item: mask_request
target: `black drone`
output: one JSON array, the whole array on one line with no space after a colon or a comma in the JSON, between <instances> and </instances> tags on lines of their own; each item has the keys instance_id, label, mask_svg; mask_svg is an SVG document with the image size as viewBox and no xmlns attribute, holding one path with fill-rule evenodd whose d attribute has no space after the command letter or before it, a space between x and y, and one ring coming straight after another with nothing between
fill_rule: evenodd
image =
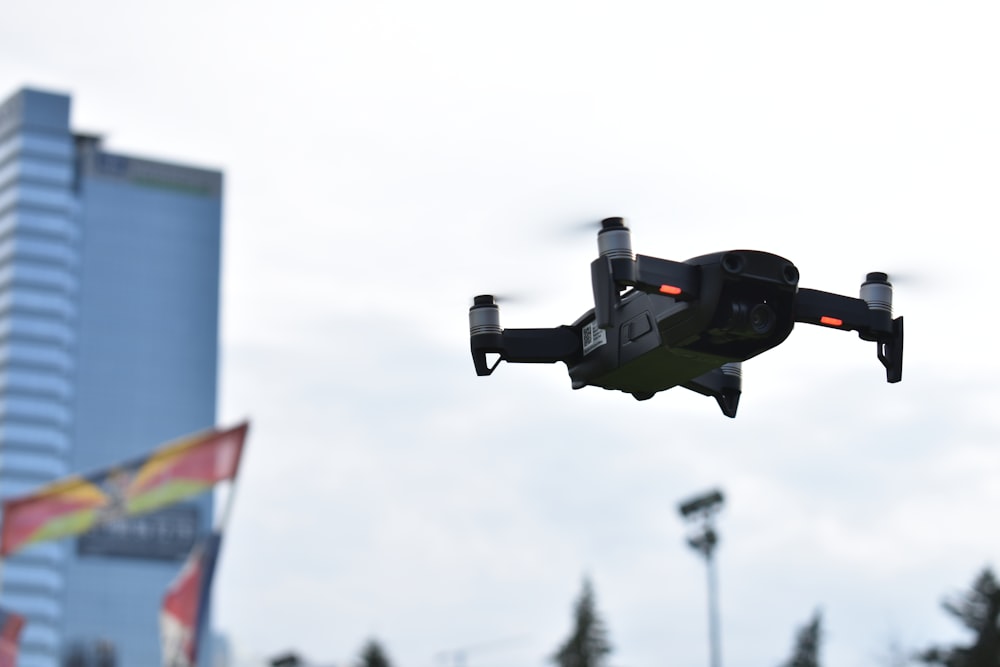
<instances>
[{"instance_id":1,"label":"black drone","mask_svg":"<svg viewBox=\"0 0 1000 667\"><path fill-rule=\"evenodd\" d=\"M720 252L679 262L632 254L630 231L621 217L602 220L598 238L599 257L590 265L595 306L571 325L534 329L502 329L494 296L478 295L469 311L471 349L477 375L490 375L501 361L521 363L566 363L574 390L590 385L629 393L639 400L647 400L658 392L678 386L715 398L726 417L735 417L741 392L741 362L774 348L786 339L797 321L858 333L862 340L874 341L889 384L901 381L903 352L903 317L892 318L892 287L885 272L868 273L858 299L816 290L798 288L799 272L790 261L770 253L748 250Z\"/></svg>"}]
</instances>

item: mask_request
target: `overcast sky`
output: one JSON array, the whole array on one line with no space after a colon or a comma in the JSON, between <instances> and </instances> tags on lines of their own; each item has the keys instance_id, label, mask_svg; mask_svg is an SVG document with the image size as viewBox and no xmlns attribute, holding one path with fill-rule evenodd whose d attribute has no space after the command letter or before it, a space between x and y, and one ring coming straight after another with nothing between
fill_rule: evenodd
<instances>
[{"instance_id":1,"label":"overcast sky","mask_svg":"<svg viewBox=\"0 0 1000 667\"><path fill-rule=\"evenodd\" d=\"M677 501L716 486L726 491L718 557L725 664L769 667L788 657L795 628L823 609L827 665L888 665L891 645L910 650L964 637L938 605L1000 555L1000 434L994 241L1000 213L1000 9L994 2L407 2L15 1L6 5L0 25L0 97L26 85L73 93L73 128L103 134L110 150L220 168L226 174L220 425L250 418L253 426L215 589L215 620L247 667L291 647L322 665L351 661L367 637L382 639L399 667L451 667L441 653L467 647L467 667L541 667L567 634L582 577L590 575L615 648L614 667L693 666L707 664L705 565L686 546ZM572 392L564 366L503 365L491 378L476 378L468 349L467 309L474 294L492 292L517 296L500 312L504 327L568 325L592 306L588 273L597 243L579 227L612 214L628 219L638 253L680 260L732 248L757 248L787 257L800 269L802 286L855 295L866 271L897 275L896 310L908 322L904 381L888 386L873 347L850 334L799 326L782 346L745 364L741 414L729 421L711 400L677 389L645 402L593 388Z\"/></svg>"}]
</instances>

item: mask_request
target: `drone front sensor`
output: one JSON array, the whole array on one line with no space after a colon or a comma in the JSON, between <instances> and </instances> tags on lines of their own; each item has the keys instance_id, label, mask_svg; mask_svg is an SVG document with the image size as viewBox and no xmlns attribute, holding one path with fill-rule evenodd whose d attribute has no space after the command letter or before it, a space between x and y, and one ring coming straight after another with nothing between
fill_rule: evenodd
<instances>
[{"instance_id":1,"label":"drone front sensor","mask_svg":"<svg viewBox=\"0 0 1000 667\"><path fill-rule=\"evenodd\" d=\"M598 234L599 257L590 264L595 306L570 325L535 329L502 329L496 300L490 295L477 295L469 312L471 350L477 375L490 375L502 361L517 363L566 363L574 390L590 385L629 393L641 401L677 385L716 399L725 416L735 417L741 392L741 363L784 342L797 321L858 333L861 339L874 342L890 383L902 380L903 317L892 318L892 286L884 272L869 273L857 299L798 287L799 271L789 260L762 251L738 250L716 253L680 262L633 254L630 231L622 218L607 218Z\"/></svg>"}]
</instances>

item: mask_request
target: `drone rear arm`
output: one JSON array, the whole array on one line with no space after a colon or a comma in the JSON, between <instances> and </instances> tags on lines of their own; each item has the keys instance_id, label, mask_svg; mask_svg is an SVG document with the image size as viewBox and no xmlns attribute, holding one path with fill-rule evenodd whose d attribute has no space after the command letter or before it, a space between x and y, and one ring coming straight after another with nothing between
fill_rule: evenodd
<instances>
[{"instance_id":1,"label":"drone rear arm","mask_svg":"<svg viewBox=\"0 0 1000 667\"><path fill-rule=\"evenodd\" d=\"M501 354L505 361L517 363L553 363L566 360L581 352L580 336L572 327L566 325L553 328L519 329L505 329L502 333L502 341L503 349Z\"/></svg>"},{"instance_id":2,"label":"drone rear arm","mask_svg":"<svg viewBox=\"0 0 1000 667\"><path fill-rule=\"evenodd\" d=\"M546 329L506 329L498 333L479 334L471 336L471 348L477 375L484 376L492 373L501 360L513 363L552 363L569 360L580 354L581 344L578 333L571 327L565 326ZM491 365L489 355L495 355L495 359Z\"/></svg>"},{"instance_id":3,"label":"drone rear arm","mask_svg":"<svg viewBox=\"0 0 1000 667\"><path fill-rule=\"evenodd\" d=\"M886 369L888 382L895 383L901 380L903 356L903 317L891 318L891 286L886 282L871 283L880 289L882 300L853 298L811 289L799 289L795 304L795 321L848 331L855 330L863 340L875 341L877 345L877 356Z\"/></svg>"}]
</instances>

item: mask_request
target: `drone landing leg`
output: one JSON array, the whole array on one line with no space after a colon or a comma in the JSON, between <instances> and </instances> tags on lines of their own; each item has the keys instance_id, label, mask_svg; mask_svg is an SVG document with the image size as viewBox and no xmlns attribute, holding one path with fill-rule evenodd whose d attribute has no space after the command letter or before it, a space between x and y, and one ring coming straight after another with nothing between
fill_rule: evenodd
<instances>
[{"instance_id":1,"label":"drone landing leg","mask_svg":"<svg viewBox=\"0 0 1000 667\"><path fill-rule=\"evenodd\" d=\"M706 396L715 398L724 415L735 419L741 394L741 363L735 362L721 365L722 366L681 385L685 388Z\"/></svg>"},{"instance_id":2,"label":"drone landing leg","mask_svg":"<svg viewBox=\"0 0 1000 667\"><path fill-rule=\"evenodd\" d=\"M891 335L880 336L877 342L877 350L878 358L886 369L888 383L895 383L901 381L903 358L903 317L901 316L892 321L893 330Z\"/></svg>"}]
</instances>

